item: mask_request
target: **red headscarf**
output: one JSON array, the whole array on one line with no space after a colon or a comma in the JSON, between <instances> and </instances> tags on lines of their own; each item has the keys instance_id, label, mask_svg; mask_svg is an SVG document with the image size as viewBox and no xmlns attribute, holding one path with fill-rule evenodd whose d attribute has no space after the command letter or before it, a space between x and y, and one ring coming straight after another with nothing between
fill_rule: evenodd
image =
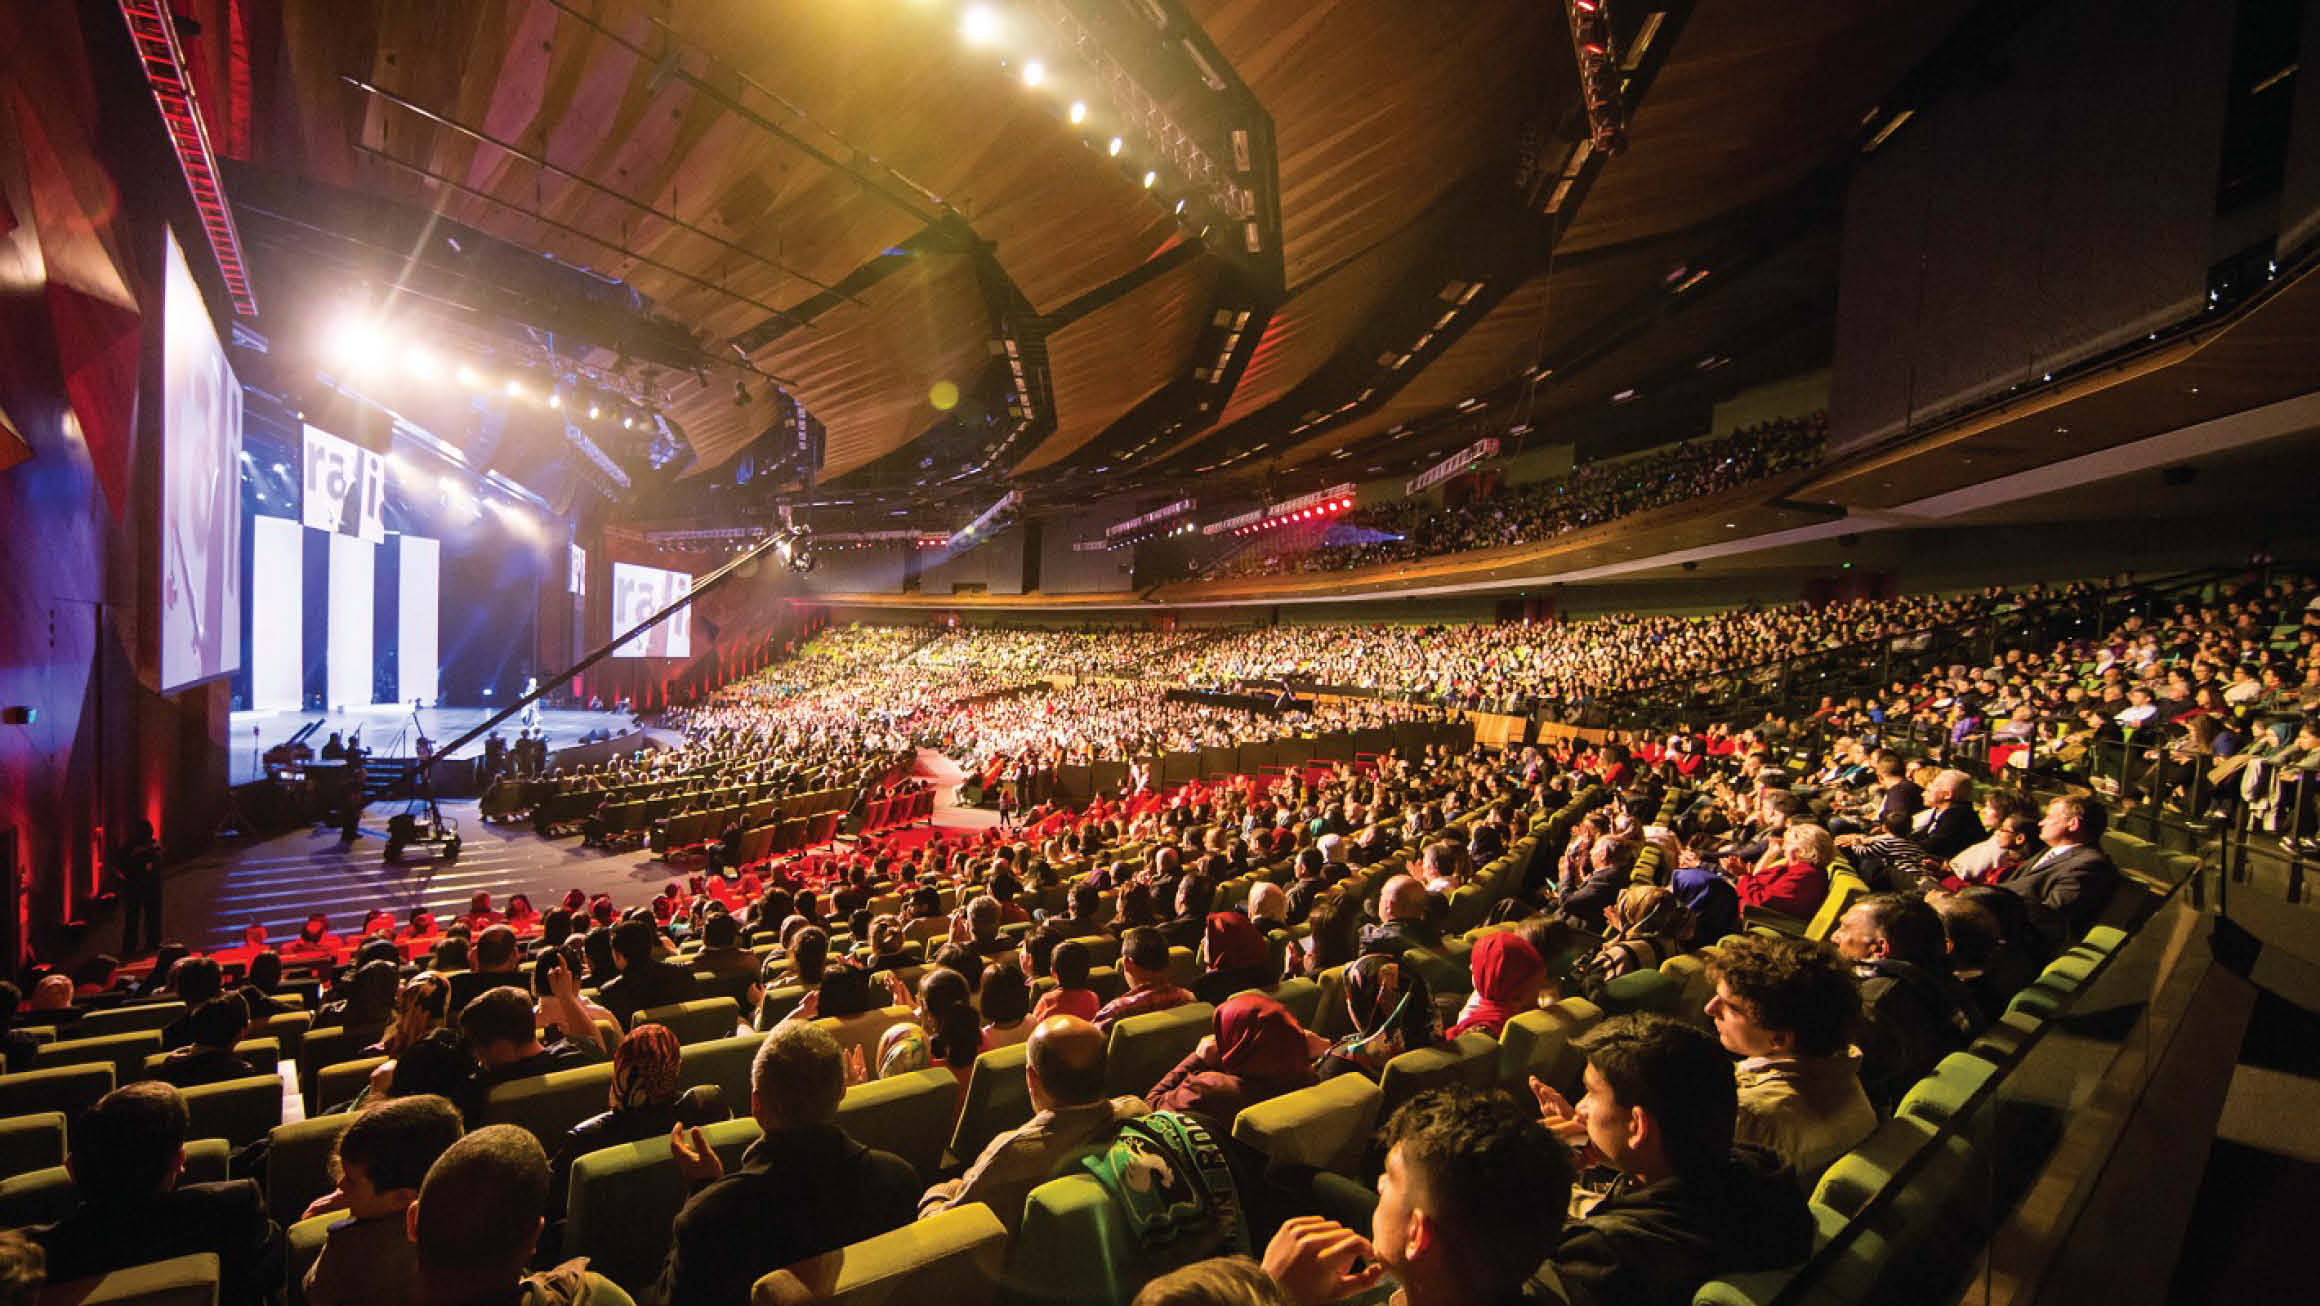
<instances>
[{"instance_id":1,"label":"red headscarf","mask_svg":"<svg viewBox=\"0 0 2320 1306\"><path fill-rule=\"evenodd\" d=\"M1287 1008L1261 993L1245 992L1228 999L1215 1013L1215 1038L1220 1067L1229 1073L1253 1079L1292 1078L1311 1075L1312 1059L1304 1032Z\"/></svg>"},{"instance_id":2,"label":"red headscarf","mask_svg":"<svg viewBox=\"0 0 2320 1306\"><path fill-rule=\"evenodd\" d=\"M1238 912L1213 912L1206 917L1205 938L1209 971L1230 971L1264 966L1268 958L1266 941L1246 915Z\"/></svg>"},{"instance_id":3,"label":"red headscarf","mask_svg":"<svg viewBox=\"0 0 2320 1306\"><path fill-rule=\"evenodd\" d=\"M1545 963L1534 947L1518 933L1502 931L1486 934L1476 941L1469 955L1475 992L1458 1023L1449 1032L1453 1038L1471 1029L1481 1029L1498 1036L1506 1022L1526 1009L1521 1003L1523 989L1545 973Z\"/></svg>"}]
</instances>

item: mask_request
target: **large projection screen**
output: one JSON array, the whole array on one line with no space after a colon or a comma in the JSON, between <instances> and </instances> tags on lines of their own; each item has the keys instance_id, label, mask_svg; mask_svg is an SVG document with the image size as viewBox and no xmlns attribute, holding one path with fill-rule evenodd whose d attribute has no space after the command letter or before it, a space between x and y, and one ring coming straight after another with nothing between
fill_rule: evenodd
<instances>
[{"instance_id":1,"label":"large projection screen","mask_svg":"<svg viewBox=\"0 0 2320 1306\"><path fill-rule=\"evenodd\" d=\"M240 471L242 395L201 294L173 232L166 239L163 359L163 486L160 594L160 690L166 694L237 670L240 650Z\"/></svg>"},{"instance_id":2,"label":"large projection screen","mask_svg":"<svg viewBox=\"0 0 2320 1306\"><path fill-rule=\"evenodd\" d=\"M439 580L440 552L438 540L406 534L399 536L397 629L398 635L398 699L405 704L420 700L432 706L438 699Z\"/></svg>"},{"instance_id":3,"label":"large projection screen","mask_svg":"<svg viewBox=\"0 0 2320 1306\"><path fill-rule=\"evenodd\" d=\"M260 515L253 518L251 572L251 707L256 710L299 710L303 705L303 528L297 520Z\"/></svg>"},{"instance_id":4,"label":"large projection screen","mask_svg":"<svg viewBox=\"0 0 2320 1306\"><path fill-rule=\"evenodd\" d=\"M617 636L690 592L691 575L614 561L612 568L612 633ZM690 610L687 606L617 647L612 656L686 658L691 656L689 633Z\"/></svg>"},{"instance_id":5,"label":"large projection screen","mask_svg":"<svg viewBox=\"0 0 2320 1306\"><path fill-rule=\"evenodd\" d=\"M355 536L335 534L328 537L328 595L326 665L326 698L332 710L369 705L374 697L374 599L376 546Z\"/></svg>"}]
</instances>

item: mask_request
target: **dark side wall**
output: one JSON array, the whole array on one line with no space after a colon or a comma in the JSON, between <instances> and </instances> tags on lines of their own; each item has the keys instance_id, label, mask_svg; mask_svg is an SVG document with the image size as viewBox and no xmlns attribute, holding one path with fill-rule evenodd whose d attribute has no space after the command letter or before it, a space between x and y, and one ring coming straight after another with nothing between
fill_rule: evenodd
<instances>
[{"instance_id":1,"label":"dark side wall","mask_svg":"<svg viewBox=\"0 0 2320 1306\"><path fill-rule=\"evenodd\" d=\"M0 5L0 411L30 457L0 471L0 707L30 709L29 724L0 724L0 856L14 848L10 879L17 889L9 969L34 945L52 957L110 937L90 938L85 924L104 919L99 850L137 816L154 821L173 860L206 845L224 801L227 686L221 681L167 697L155 693L158 597L143 559L158 556L161 275L166 225L177 221L189 261L219 307L216 272L114 5L87 2Z\"/></svg>"}]
</instances>

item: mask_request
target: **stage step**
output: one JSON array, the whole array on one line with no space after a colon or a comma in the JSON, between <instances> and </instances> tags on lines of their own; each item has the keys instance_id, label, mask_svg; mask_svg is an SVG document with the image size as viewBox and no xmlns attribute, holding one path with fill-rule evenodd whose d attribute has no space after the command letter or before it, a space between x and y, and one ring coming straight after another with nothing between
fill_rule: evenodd
<instances>
[{"instance_id":1,"label":"stage step","mask_svg":"<svg viewBox=\"0 0 2320 1306\"><path fill-rule=\"evenodd\" d=\"M373 756L365 763L366 797L371 800L406 797L411 793L412 782L419 766L415 758L385 757Z\"/></svg>"}]
</instances>

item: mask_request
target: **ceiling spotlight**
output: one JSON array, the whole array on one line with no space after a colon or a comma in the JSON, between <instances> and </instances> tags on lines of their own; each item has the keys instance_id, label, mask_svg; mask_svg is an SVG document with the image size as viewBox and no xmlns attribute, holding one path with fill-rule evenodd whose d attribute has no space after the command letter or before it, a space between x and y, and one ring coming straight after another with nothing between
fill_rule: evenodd
<instances>
[{"instance_id":1,"label":"ceiling spotlight","mask_svg":"<svg viewBox=\"0 0 2320 1306\"><path fill-rule=\"evenodd\" d=\"M1045 81L1046 73L1044 65L1041 61L1034 59L1025 63L1022 72L1022 77L1026 86L1036 88Z\"/></svg>"},{"instance_id":2,"label":"ceiling spotlight","mask_svg":"<svg viewBox=\"0 0 2320 1306\"><path fill-rule=\"evenodd\" d=\"M1085 102L1076 100L1069 106L1068 115L1069 120L1073 125L1083 124L1089 114Z\"/></svg>"},{"instance_id":3,"label":"ceiling spotlight","mask_svg":"<svg viewBox=\"0 0 2320 1306\"><path fill-rule=\"evenodd\" d=\"M970 45L987 45L997 40L1001 30L1001 20L997 11L987 4L971 4L961 13L960 34Z\"/></svg>"},{"instance_id":4,"label":"ceiling spotlight","mask_svg":"<svg viewBox=\"0 0 2320 1306\"><path fill-rule=\"evenodd\" d=\"M462 364L457 369L455 373L455 379L463 386L471 388L479 387L482 383L482 378L469 366Z\"/></svg>"},{"instance_id":5,"label":"ceiling spotlight","mask_svg":"<svg viewBox=\"0 0 2320 1306\"><path fill-rule=\"evenodd\" d=\"M1116 157L1120 155L1124 149L1124 139L1115 135L1109 142L1107 149L1109 155Z\"/></svg>"},{"instance_id":6,"label":"ceiling spotlight","mask_svg":"<svg viewBox=\"0 0 2320 1306\"><path fill-rule=\"evenodd\" d=\"M1143 174L1142 185L1145 189L1151 189L1157 184L1158 176L1156 170L1148 170Z\"/></svg>"},{"instance_id":7,"label":"ceiling spotlight","mask_svg":"<svg viewBox=\"0 0 2320 1306\"><path fill-rule=\"evenodd\" d=\"M624 430L633 429L634 424L634 420L632 416L624 415L622 419L622 426Z\"/></svg>"},{"instance_id":8,"label":"ceiling spotlight","mask_svg":"<svg viewBox=\"0 0 2320 1306\"><path fill-rule=\"evenodd\" d=\"M506 382L505 392L509 398L521 398L524 392L522 384L519 380L511 378Z\"/></svg>"},{"instance_id":9,"label":"ceiling spotlight","mask_svg":"<svg viewBox=\"0 0 2320 1306\"><path fill-rule=\"evenodd\" d=\"M597 419L601 413L598 404L591 403L587 411L587 416L592 420Z\"/></svg>"},{"instance_id":10,"label":"ceiling spotlight","mask_svg":"<svg viewBox=\"0 0 2320 1306\"><path fill-rule=\"evenodd\" d=\"M337 359L348 366L359 368L376 362L384 352L386 333L378 322L366 316L350 313L338 320L333 326L327 343L330 350Z\"/></svg>"},{"instance_id":11,"label":"ceiling spotlight","mask_svg":"<svg viewBox=\"0 0 2320 1306\"><path fill-rule=\"evenodd\" d=\"M551 392L547 400L547 405L552 409L561 409L561 398L560 393Z\"/></svg>"},{"instance_id":12,"label":"ceiling spotlight","mask_svg":"<svg viewBox=\"0 0 2320 1306\"><path fill-rule=\"evenodd\" d=\"M407 372L417 378L424 380L434 380L440 373L440 364L433 354L422 347L413 346L404 353L404 365Z\"/></svg>"}]
</instances>

